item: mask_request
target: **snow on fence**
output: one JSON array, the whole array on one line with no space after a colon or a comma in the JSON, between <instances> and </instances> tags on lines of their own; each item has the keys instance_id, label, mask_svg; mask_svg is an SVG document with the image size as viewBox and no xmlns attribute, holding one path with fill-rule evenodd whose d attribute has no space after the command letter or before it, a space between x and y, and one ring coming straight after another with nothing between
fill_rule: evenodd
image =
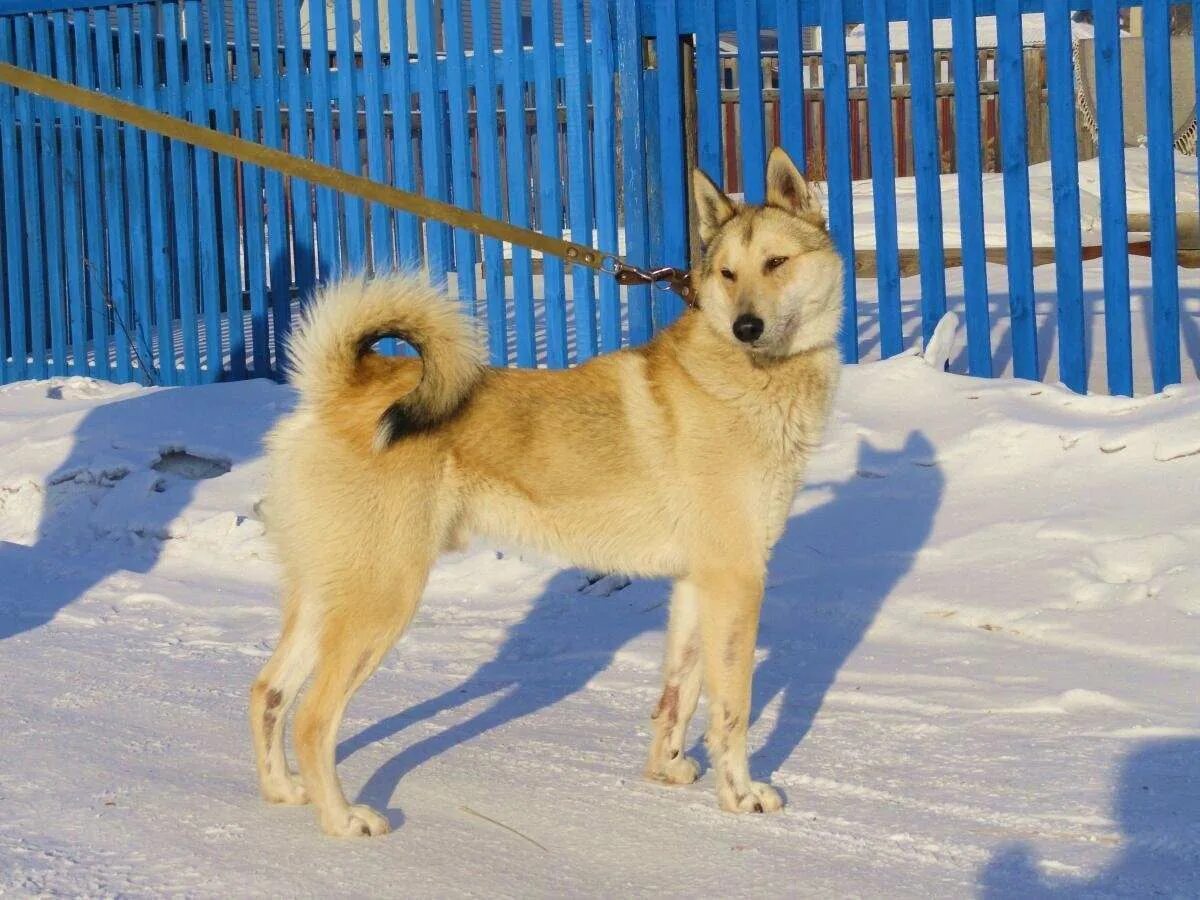
<instances>
[{"instance_id":1,"label":"snow on fence","mask_svg":"<svg viewBox=\"0 0 1200 900\"><path fill-rule=\"evenodd\" d=\"M968 372L992 375L995 345L985 265L997 244L985 244L984 170L1003 171L1003 245L1009 301L1006 352L1017 377L1039 378L1033 264L1051 254L1057 263L1057 375L1076 391L1088 388L1078 175L1077 57L1070 11L1091 8L1095 18L1094 131L1099 151L1104 277L1104 351L1110 392L1133 391L1121 69L1117 0L961 0L440 0L221 3L217 0L0 0L0 59L549 233L567 232L641 264L686 265L696 249L685 173L692 162L752 201L762 200L766 151L778 142L826 185L831 231L849 260L854 258L853 178L871 176L876 303L859 311L855 278L848 278L843 354L856 361L863 331L874 333L884 357L905 349L900 276L920 266L920 338L927 339L947 306L945 268L962 266ZM675 296L641 287L620 289L607 277L403 215L0 86L0 381L67 373L172 385L280 374L286 334L303 297L318 283L349 270L425 265L484 320L494 363L559 367L647 338L681 312ZM1145 84L1153 289L1151 370L1155 390L1181 379L1171 47L1166 0L1144 0ZM1028 165L1045 145L1052 169L1055 246L1033 247ZM895 177L915 174L918 251L901 254ZM960 248L944 247L941 173L957 172ZM1022 12L1045 12L1044 47L1031 51L1022 39ZM997 47L976 47L976 18L996 14ZM822 53L803 52L802 28L822 28ZM1040 145L1042 86L1025 80L1045 75L1046 138ZM899 53L888 46L898 22L909 40ZM934 44L934 25L953 36L953 51ZM855 53L846 51L846 26L859 26Z\"/></svg>"}]
</instances>

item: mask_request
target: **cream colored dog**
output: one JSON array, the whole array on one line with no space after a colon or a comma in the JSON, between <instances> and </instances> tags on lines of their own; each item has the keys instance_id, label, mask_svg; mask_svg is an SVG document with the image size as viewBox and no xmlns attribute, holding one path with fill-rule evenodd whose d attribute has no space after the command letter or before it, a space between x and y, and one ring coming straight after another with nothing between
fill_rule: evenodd
<instances>
[{"instance_id":1,"label":"cream colored dog","mask_svg":"<svg viewBox=\"0 0 1200 900\"><path fill-rule=\"evenodd\" d=\"M738 812L776 811L783 803L771 786L751 780L746 755L753 658L768 558L783 529L807 459L822 434L838 377L843 261L835 251L809 187L782 150L768 161L766 205L738 207L698 171L694 183L705 253L694 278L699 304L644 346L607 355L562 372L486 368L472 325L442 296L406 277L345 281L314 301L290 346L300 405L269 436L270 488L265 509L283 570L284 611L281 641L250 691L250 718L262 792L273 803L315 803L323 830L332 835L378 835L388 831L388 821L370 807L348 805L335 772L336 734L347 703L412 620L434 561L472 535L521 544L597 570L675 579L666 642L664 689L656 709L646 776L670 784L693 783L700 768L682 752L703 681L711 705L707 739L721 808ZM289 771L284 752L284 715L311 673L314 680L294 719L299 776ZM416 347L422 360L375 354L372 346L382 336L400 336Z\"/></svg>"}]
</instances>

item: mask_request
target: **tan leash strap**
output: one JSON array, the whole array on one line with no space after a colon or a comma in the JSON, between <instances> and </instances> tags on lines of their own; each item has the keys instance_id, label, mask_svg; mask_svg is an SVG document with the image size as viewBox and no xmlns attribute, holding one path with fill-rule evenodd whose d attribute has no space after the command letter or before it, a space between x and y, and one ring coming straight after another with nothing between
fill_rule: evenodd
<instances>
[{"instance_id":1,"label":"tan leash strap","mask_svg":"<svg viewBox=\"0 0 1200 900\"><path fill-rule=\"evenodd\" d=\"M490 237L562 258L570 264L578 264L615 276L620 284L656 284L675 291L692 304L688 273L674 269L642 270L589 246L555 238L415 193L384 184L277 149L269 147L136 104L5 63L0 63L0 82L33 93L167 137L323 187Z\"/></svg>"}]
</instances>

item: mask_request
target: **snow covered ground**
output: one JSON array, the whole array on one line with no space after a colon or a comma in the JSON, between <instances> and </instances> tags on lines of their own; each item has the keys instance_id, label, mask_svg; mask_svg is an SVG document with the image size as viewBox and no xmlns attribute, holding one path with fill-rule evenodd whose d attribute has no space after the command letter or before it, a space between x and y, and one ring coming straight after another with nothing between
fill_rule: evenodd
<instances>
[{"instance_id":1,"label":"snow covered ground","mask_svg":"<svg viewBox=\"0 0 1200 900\"><path fill-rule=\"evenodd\" d=\"M274 573L255 508L264 488L259 438L293 400L289 389L263 382L156 391L73 379L0 388L0 895L609 896L1197 896L1200 886L1200 385L1138 400L1076 396L1049 385L948 376L909 356L848 369L833 424L771 567L755 685L752 770L784 791L789 805L778 816L735 817L717 811L709 772L693 787L666 789L639 778L656 693L667 585L599 581L507 547L479 546L440 563L414 627L351 706L339 749L348 793L387 809L396 833L364 843L321 837L310 810L271 808L257 798L244 719L246 689L277 635Z\"/></svg>"}]
</instances>

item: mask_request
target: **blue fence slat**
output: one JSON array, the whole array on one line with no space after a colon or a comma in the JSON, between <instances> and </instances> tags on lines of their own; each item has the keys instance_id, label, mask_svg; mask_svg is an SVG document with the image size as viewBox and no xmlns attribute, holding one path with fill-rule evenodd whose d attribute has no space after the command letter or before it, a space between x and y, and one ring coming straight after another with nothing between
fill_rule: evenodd
<instances>
[{"instance_id":1,"label":"blue fence slat","mask_svg":"<svg viewBox=\"0 0 1200 900\"><path fill-rule=\"evenodd\" d=\"M48 192L42 180L37 149L38 142L35 115L35 97L27 91L16 95L16 121L21 137L21 181L25 197L24 237L28 280L25 292L14 297L19 304L27 296L29 305L28 325L30 354L29 376L34 378L46 377L47 326L46 303L49 296L43 250L42 213L42 196ZM27 69L33 68L31 26L28 16L14 19L15 61L18 66Z\"/></svg>"},{"instance_id":2,"label":"blue fence slat","mask_svg":"<svg viewBox=\"0 0 1200 900\"><path fill-rule=\"evenodd\" d=\"M643 181L646 187L646 207L648 219L649 259L653 262L663 259L663 242L665 227L663 216L659 147L661 135L659 129L650 125L659 121L658 103L659 95L658 89L659 73L657 67L649 67L643 72L641 91L643 102L640 112L640 118L643 124L644 153L643 158ZM663 291L652 288L650 292L651 310L654 327L658 328L662 323L662 309Z\"/></svg>"},{"instance_id":3,"label":"blue fence slat","mask_svg":"<svg viewBox=\"0 0 1200 900\"><path fill-rule=\"evenodd\" d=\"M84 198L85 285L89 312L92 370L96 377L106 379L111 378L108 311L106 304L109 296L107 255L102 202L102 161L99 143L99 121L94 114L83 111L80 116L83 194ZM76 10L72 17L75 39L76 83L85 88L96 87L93 39L88 11Z\"/></svg>"},{"instance_id":4,"label":"blue fence slat","mask_svg":"<svg viewBox=\"0 0 1200 900\"><path fill-rule=\"evenodd\" d=\"M627 161L646 159L645 127L642 120L643 100L642 72L643 66L643 50L637 19L637 0L617 0L616 33L621 129L622 158ZM644 170L639 166L626 164L622 167L626 259L638 266L649 266L649 229L647 188ZM653 332L649 287L640 286L627 288L628 335L631 344L638 345L649 340Z\"/></svg>"},{"instance_id":5,"label":"blue fence slat","mask_svg":"<svg viewBox=\"0 0 1200 900\"><path fill-rule=\"evenodd\" d=\"M998 42L996 68L999 87L1001 163L1003 172L1005 210L1006 250L1009 284L1010 326L1014 375L1020 378L1035 379L1039 378L1029 187L1022 29L1020 9L1015 4L1002 6L997 15Z\"/></svg>"},{"instance_id":6,"label":"blue fence slat","mask_svg":"<svg viewBox=\"0 0 1200 900\"><path fill-rule=\"evenodd\" d=\"M896 172L892 120L891 68L889 28L884 0L867 0L864 7L866 26L868 109L878 291L878 312L881 355L886 358L900 353L903 348L900 296L900 276L895 185Z\"/></svg>"},{"instance_id":7,"label":"blue fence slat","mask_svg":"<svg viewBox=\"0 0 1200 900\"><path fill-rule=\"evenodd\" d=\"M65 375L67 371L66 291L62 244L62 215L59 186L62 176L58 139L58 111L54 103L40 96L37 100L37 116L42 126L42 137L39 146L44 183L41 201L44 217L46 279L51 359L48 372L54 375ZM35 69L45 75L54 75L50 40L49 17L44 14L32 15Z\"/></svg>"},{"instance_id":8,"label":"blue fence slat","mask_svg":"<svg viewBox=\"0 0 1200 900\"><path fill-rule=\"evenodd\" d=\"M557 71L555 65L555 20L552 0L532 0L533 43L535 63L534 92L537 139L537 158L538 222L541 233L557 237L562 235L562 199L559 158L558 125ZM563 260L549 254L543 254L544 305L546 329L546 363L551 368L565 368L568 361L566 303Z\"/></svg>"},{"instance_id":9,"label":"blue fence slat","mask_svg":"<svg viewBox=\"0 0 1200 900\"><path fill-rule=\"evenodd\" d=\"M1118 15L1118 0L1095 0L1094 19L1095 31L1096 114L1098 131L1104 294L1104 316L1108 388L1110 393L1131 396L1133 391L1127 210L1126 195L1122 65Z\"/></svg>"},{"instance_id":10,"label":"blue fence slat","mask_svg":"<svg viewBox=\"0 0 1200 900\"><path fill-rule=\"evenodd\" d=\"M280 375L286 367L286 337L290 329L291 309L291 243L288 231L288 220L283 175L277 171L267 170L265 178L271 299L275 361L274 371ZM274 3L259 3L258 8L260 63L258 86L261 92L256 99L262 115L262 143L277 150L282 147L280 111L279 45Z\"/></svg>"},{"instance_id":11,"label":"blue fence slat","mask_svg":"<svg viewBox=\"0 0 1200 900\"><path fill-rule=\"evenodd\" d=\"M179 325L183 339L184 384L192 385L200 382L200 364L198 330L199 308L197 290L198 273L196 255L195 194L189 145L178 141L171 141L171 179L174 214L173 224L179 283ZM167 112L178 117L184 117L184 89L182 69L178 3L168 2L163 5Z\"/></svg>"},{"instance_id":12,"label":"blue fence slat","mask_svg":"<svg viewBox=\"0 0 1200 900\"><path fill-rule=\"evenodd\" d=\"M169 386L178 383L174 340L173 309L176 286L170 236L168 231L169 177L166 143L159 136L147 133L145 137L146 149L147 205L150 230L149 252L153 302L158 345L157 366L159 384ZM141 89L142 101L148 107L155 107L159 87L164 77L157 48L157 10L147 4L139 8L139 44L142 79ZM71 226L67 223L66 232L70 234ZM64 174L64 188L68 180Z\"/></svg>"},{"instance_id":13,"label":"blue fence slat","mask_svg":"<svg viewBox=\"0 0 1200 900\"><path fill-rule=\"evenodd\" d=\"M564 61L563 73L566 110L569 218L572 241L592 245L591 165L588 154L589 138L588 122L589 118L586 54L585 26L582 5L566 1L563 5ZM575 330L575 356L578 361L585 361L597 353L595 295L592 271L584 266L572 266L572 284Z\"/></svg>"},{"instance_id":14,"label":"blue fence slat","mask_svg":"<svg viewBox=\"0 0 1200 900\"><path fill-rule=\"evenodd\" d=\"M374 182L386 182L387 161L384 145L383 85L380 28L377 1L360 4L361 17L360 25L367 152L367 174ZM371 250L370 255L373 270L389 270L393 264L392 222L389 207L373 203L369 209ZM457 8L457 4L451 4L446 11Z\"/></svg>"},{"instance_id":15,"label":"blue fence slat","mask_svg":"<svg viewBox=\"0 0 1200 900\"><path fill-rule=\"evenodd\" d=\"M389 0L389 26L391 54L388 75L388 96L393 118L393 180L398 187L410 191L415 190L415 179L411 108L411 78L406 49L409 45L406 0ZM413 267L419 264L421 257L420 223L414 215L399 212L396 217L399 262L401 267ZM484 169L489 172L500 172L497 167ZM476 5L487 0L471 0ZM484 61L477 60L477 65L482 65ZM491 101L494 105L494 88ZM490 55L487 62L490 67Z\"/></svg>"},{"instance_id":16,"label":"blue fence slat","mask_svg":"<svg viewBox=\"0 0 1200 900\"><path fill-rule=\"evenodd\" d=\"M834 242L846 262L844 314L841 338L842 355L846 362L858 362L857 296L855 278L852 192L850 163L849 106L848 76L840 0L822 0L823 68L825 87L825 118L829 216L830 229Z\"/></svg>"},{"instance_id":17,"label":"blue fence slat","mask_svg":"<svg viewBox=\"0 0 1200 900\"><path fill-rule=\"evenodd\" d=\"M736 13L738 53L738 71L740 139L742 160L742 179L746 202L754 204L762 203L765 195L766 142L762 96L763 82L760 55L760 24L757 0L736 0Z\"/></svg>"},{"instance_id":18,"label":"blue fence slat","mask_svg":"<svg viewBox=\"0 0 1200 900\"><path fill-rule=\"evenodd\" d=\"M502 3L504 138L507 165L508 221L522 227L529 226L530 187L527 161L525 101L522 68L522 17L516 4ZM528 367L536 364L536 336L534 332L534 312L531 255L527 248L515 245L511 248L514 291L514 316L516 332L516 358L518 365Z\"/></svg>"},{"instance_id":19,"label":"blue fence slat","mask_svg":"<svg viewBox=\"0 0 1200 900\"><path fill-rule=\"evenodd\" d=\"M245 247L245 284L249 298L253 371L254 377L267 377L270 373L269 316L267 305L266 243L265 236L262 168L250 165L241 165L243 237ZM255 68L250 38L249 10L246 3L234 3L233 10L235 77L232 84L233 97L237 108L239 137L253 141L259 140L254 90ZM324 4L310 4L314 26L314 43L317 39L315 22L324 15Z\"/></svg>"},{"instance_id":20,"label":"blue fence slat","mask_svg":"<svg viewBox=\"0 0 1200 900\"><path fill-rule=\"evenodd\" d=\"M446 174L446 150L441 111L442 104L439 68L435 63L437 58L438 34L434 5L416 0L415 17L419 66L418 86L420 99L420 123L422 191L425 195L445 201L450 200ZM427 255L429 274L434 283L443 283L450 264L450 235L448 225L428 220L425 224L427 239Z\"/></svg>"},{"instance_id":21,"label":"blue fence slat","mask_svg":"<svg viewBox=\"0 0 1200 900\"><path fill-rule=\"evenodd\" d=\"M684 140L682 63L678 33L676 0L660 0L658 7L659 38L657 42L657 111L654 132L658 134L659 170L656 181L659 186L663 225L662 264L682 268L688 266L688 209L686 159ZM684 308L681 298L671 292L655 290L655 326L663 327L678 317Z\"/></svg>"},{"instance_id":22,"label":"blue fence slat","mask_svg":"<svg viewBox=\"0 0 1200 900\"><path fill-rule=\"evenodd\" d=\"M132 319L128 274L128 229L126 223L126 191L118 123L110 117L101 117L101 150L105 228L108 244L109 287L106 302L112 317L112 330L115 352L115 377L118 382L128 382L132 379L130 323ZM94 14L94 26L96 37L98 87L101 92L112 95L116 92L116 65L113 53L113 34L108 11L99 8Z\"/></svg>"},{"instance_id":23,"label":"blue fence slat","mask_svg":"<svg viewBox=\"0 0 1200 900\"><path fill-rule=\"evenodd\" d=\"M472 0L473 58L476 93L476 116L480 177L479 182L481 211L485 215L495 218L502 216L501 167L496 105L497 89L495 80L491 10L490 0ZM483 243L484 271L489 358L493 365L504 366L508 364L507 331L507 307L503 243L492 238L484 238Z\"/></svg>"},{"instance_id":24,"label":"blue fence slat","mask_svg":"<svg viewBox=\"0 0 1200 900\"><path fill-rule=\"evenodd\" d=\"M596 246L604 254L615 255L619 253L617 197L617 178L615 168L616 138L614 75L616 65L612 0L592 0L592 54L591 59L593 107L593 180L597 241ZM610 353L621 346L620 292L614 278L601 276L599 282L599 350Z\"/></svg>"},{"instance_id":25,"label":"blue fence slat","mask_svg":"<svg viewBox=\"0 0 1200 900\"><path fill-rule=\"evenodd\" d=\"M123 177L126 188L129 237L129 271L127 293L130 298L128 327L134 356L138 366L136 377L142 383L153 383L151 330L152 326L149 246L145 183L145 164L141 131L126 125L123 129ZM117 58L122 98L130 102L138 101L137 61L133 14L129 6L121 6L115 11L118 40ZM236 227L232 237L237 240Z\"/></svg>"},{"instance_id":26,"label":"blue fence slat","mask_svg":"<svg viewBox=\"0 0 1200 900\"><path fill-rule=\"evenodd\" d=\"M472 181L472 164L469 119L469 95L461 3L444 6L444 32L447 53L446 80L450 123L451 163L451 186L453 201L457 206L467 209L475 209ZM454 234L454 254L457 277L457 290L463 310L468 315L474 316L477 296L475 267L476 257L476 238L469 230L455 229Z\"/></svg>"},{"instance_id":27,"label":"blue fence slat","mask_svg":"<svg viewBox=\"0 0 1200 900\"><path fill-rule=\"evenodd\" d=\"M908 0L908 24L910 55L912 127L917 206L923 339L927 342L946 310L943 231L941 201L940 160L936 106L932 28L930 0Z\"/></svg>"},{"instance_id":28,"label":"blue fence slat","mask_svg":"<svg viewBox=\"0 0 1200 900\"><path fill-rule=\"evenodd\" d=\"M329 166L334 165L332 110L328 25L325 3L309 3L311 52L310 59L311 88L313 101L313 150L316 161ZM317 247L319 276L322 281L336 278L342 270L340 234L339 195L330 188L316 188ZM401 8L399 26L394 15L391 20L393 27L403 27L404 12Z\"/></svg>"},{"instance_id":29,"label":"blue fence slat","mask_svg":"<svg viewBox=\"0 0 1200 900\"><path fill-rule=\"evenodd\" d=\"M288 147L292 154L307 158L311 156L308 137L308 80L305 66L302 27L299 4L283 4L285 81L288 110ZM307 297L315 284L316 270L312 186L304 180L291 178L289 184L295 283L301 299ZM382 129L383 118L380 80L377 76L368 95L368 108L374 96L376 117L375 130ZM377 24L374 31L376 45L374 68L379 69L378 30ZM367 16L364 12L364 35L368 29ZM363 9L374 9L375 3L368 3ZM214 22L214 43L219 44L215 37L217 28Z\"/></svg>"},{"instance_id":30,"label":"blue fence slat","mask_svg":"<svg viewBox=\"0 0 1200 900\"><path fill-rule=\"evenodd\" d=\"M778 82L780 117L780 145L802 172L807 171L806 128L805 113L806 106L803 77L803 56L802 27L800 23L800 4L795 0L777 0L776 11L778 38Z\"/></svg>"},{"instance_id":31,"label":"blue fence slat","mask_svg":"<svg viewBox=\"0 0 1200 900\"><path fill-rule=\"evenodd\" d=\"M6 303L0 303L0 364L5 364L4 340L7 329L12 362L5 365L4 381L21 380L27 376L24 300L26 296L25 251L20 223L23 222L18 151L16 129L7 127L0 130L0 168L3 174L3 208L6 222L5 239L7 290ZM0 19L0 60L11 63L14 58L12 19ZM0 121L13 122L16 92L7 85L0 85Z\"/></svg>"},{"instance_id":32,"label":"blue fence slat","mask_svg":"<svg viewBox=\"0 0 1200 900\"><path fill-rule=\"evenodd\" d=\"M217 156L220 219L221 263L221 282L224 301L224 317L229 333L228 348L231 376L235 379L246 378L245 319L241 275L242 239L238 217L239 201L236 190L237 168L232 158L222 154ZM234 110L230 86L232 81L231 61L224 16L213 16L210 20L212 36L212 102L217 130L230 134L234 133Z\"/></svg>"},{"instance_id":33,"label":"blue fence slat","mask_svg":"<svg viewBox=\"0 0 1200 900\"><path fill-rule=\"evenodd\" d=\"M220 380L223 368L223 355L220 268L216 243L218 238L216 206L215 160L211 152L197 147L194 152L196 195L200 295L203 312L205 344L204 365L201 380L208 382ZM200 0L185 0L184 17L186 33L186 80L184 88L189 119L196 124L209 127L209 106L205 34Z\"/></svg>"},{"instance_id":34,"label":"blue fence slat","mask_svg":"<svg viewBox=\"0 0 1200 900\"><path fill-rule=\"evenodd\" d=\"M1152 369L1154 388L1156 392L1180 381L1180 336L1175 183L1173 138L1172 75L1168 0L1146 0L1144 8L1145 76L1146 110L1149 168L1151 261L1153 309L1152 322Z\"/></svg>"},{"instance_id":35,"label":"blue fence slat","mask_svg":"<svg viewBox=\"0 0 1200 900\"><path fill-rule=\"evenodd\" d=\"M955 48L953 76L956 85L955 106L955 134L958 177L959 211L966 325L968 373L978 377L990 377L992 373L989 297L988 298L982 183L982 149L980 135L979 79L975 0L960 0L952 6L952 41Z\"/></svg>"},{"instance_id":36,"label":"blue fence slat","mask_svg":"<svg viewBox=\"0 0 1200 900\"><path fill-rule=\"evenodd\" d=\"M720 187L725 183L722 153L722 121L721 80L717 0L695 0L696 23L695 46L696 66L698 166ZM795 0L781 0L786 4Z\"/></svg>"},{"instance_id":37,"label":"blue fence slat","mask_svg":"<svg viewBox=\"0 0 1200 900\"><path fill-rule=\"evenodd\" d=\"M360 160L357 93L355 87L355 69L356 65L354 43L355 24L352 18L351 0L338 0L334 5L334 26L336 50L337 125L339 164L343 170L355 175L360 174ZM344 195L341 200L344 213L344 233L346 258L343 262L346 271L357 271L365 269L365 214L363 201L356 196Z\"/></svg>"},{"instance_id":38,"label":"blue fence slat","mask_svg":"<svg viewBox=\"0 0 1200 900\"><path fill-rule=\"evenodd\" d=\"M1054 218L1060 379L1069 389L1086 394L1087 381L1078 172L1078 152L1076 135L1075 96L1069 0L1045 0L1046 62Z\"/></svg>"}]
</instances>

